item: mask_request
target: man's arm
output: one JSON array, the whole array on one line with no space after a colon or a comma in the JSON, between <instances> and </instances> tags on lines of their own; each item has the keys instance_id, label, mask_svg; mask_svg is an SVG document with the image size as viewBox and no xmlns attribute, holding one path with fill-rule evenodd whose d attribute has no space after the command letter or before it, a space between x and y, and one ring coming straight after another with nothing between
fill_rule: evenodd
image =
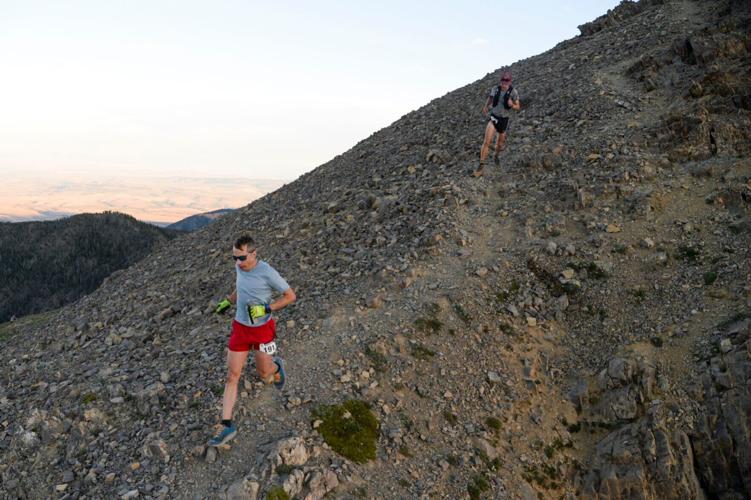
<instances>
[{"instance_id":1,"label":"man's arm","mask_svg":"<svg viewBox=\"0 0 751 500\"><path fill-rule=\"evenodd\" d=\"M238 303L237 302L237 291L235 290L227 297L230 302L234 304Z\"/></svg>"},{"instance_id":2,"label":"man's arm","mask_svg":"<svg viewBox=\"0 0 751 500\"><path fill-rule=\"evenodd\" d=\"M291 287L283 292L282 297L269 304L269 309L272 311L277 311L282 309L296 301L296 296L294 291Z\"/></svg>"},{"instance_id":3,"label":"man's arm","mask_svg":"<svg viewBox=\"0 0 751 500\"><path fill-rule=\"evenodd\" d=\"M514 100L510 97L509 96L508 103L509 107L514 110L519 111L520 109L520 100L517 93L517 98L518 99Z\"/></svg>"},{"instance_id":4,"label":"man's arm","mask_svg":"<svg viewBox=\"0 0 751 500\"><path fill-rule=\"evenodd\" d=\"M488 110L491 103L491 97L489 96L486 100L486 101L482 109L482 113L484 117L485 116L488 114Z\"/></svg>"}]
</instances>

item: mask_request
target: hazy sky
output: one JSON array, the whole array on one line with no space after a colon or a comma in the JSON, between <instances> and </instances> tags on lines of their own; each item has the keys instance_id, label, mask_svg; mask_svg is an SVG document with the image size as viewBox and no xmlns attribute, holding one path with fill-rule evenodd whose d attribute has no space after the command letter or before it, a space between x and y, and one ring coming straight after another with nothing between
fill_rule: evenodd
<instances>
[{"instance_id":1,"label":"hazy sky","mask_svg":"<svg viewBox=\"0 0 751 500\"><path fill-rule=\"evenodd\" d=\"M361 2L354 1L280 2L232 1L0 1L0 175L43 179L51 171L74 180L107 177L179 176L291 180L335 156L410 111L501 66L546 50L560 41L578 34L577 25L591 20L618 4L615 0L500 2L477 1Z\"/></svg>"}]
</instances>

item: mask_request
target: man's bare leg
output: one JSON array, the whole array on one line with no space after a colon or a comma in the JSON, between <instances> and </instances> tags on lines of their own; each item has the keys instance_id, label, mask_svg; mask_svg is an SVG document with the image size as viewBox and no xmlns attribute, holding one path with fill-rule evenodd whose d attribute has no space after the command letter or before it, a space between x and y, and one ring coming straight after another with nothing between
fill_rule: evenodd
<instances>
[{"instance_id":1,"label":"man's bare leg","mask_svg":"<svg viewBox=\"0 0 751 500\"><path fill-rule=\"evenodd\" d=\"M228 351L227 365L228 371L224 392L223 399L222 420L232 420L233 408L237 398L237 392L239 380L249 352Z\"/></svg>"},{"instance_id":2,"label":"man's bare leg","mask_svg":"<svg viewBox=\"0 0 751 500\"><path fill-rule=\"evenodd\" d=\"M489 152L489 149L493 139L493 135L495 134L495 129L492 123L493 122L489 122L486 127L483 145L482 145L480 157L480 164L479 168L472 174L476 177L483 175L484 164Z\"/></svg>"},{"instance_id":3,"label":"man's bare leg","mask_svg":"<svg viewBox=\"0 0 751 500\"><path fill-rule=\"evenodd\" d=\"M274 362L272 356L259 351L254 351L254 357L257 371L261 379L266 383L278 382L280 378L277 365Z\"/></svg>"},{"instance_id":4,"label":"man's bare leg","mask_svg":"<svg viewBox=\"0 0 751 500\"><path fill-rule=\"evenodd\" d=\"M497 164L498 162L499 153L505 149L506 132L504 132L497 135L496 140L494 158L494 160Z\"/></svg>"}]
</instances>

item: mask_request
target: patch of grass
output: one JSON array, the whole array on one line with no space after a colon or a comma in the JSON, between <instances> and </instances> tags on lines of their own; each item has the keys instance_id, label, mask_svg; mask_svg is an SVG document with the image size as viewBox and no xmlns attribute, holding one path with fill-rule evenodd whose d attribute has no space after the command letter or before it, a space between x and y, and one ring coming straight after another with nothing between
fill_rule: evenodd
<instances>
[{"instance_id":1,"label":"patch of grass","mask_svg":"<svg viewBox=\"0 0 751 500\"><path fill-rule=\"evenodd\" d=\"M276 473L279 475L288 475L296 468L292 466L287 464L279 464L275 469Z\"/></svg>"},{"instance_id":2,"label":"patch of grass","mask_svg":"<svg viewBox=\"0 0 751 500\"><path fill-rule=\"evenodd\" d=\"M365 351L366 356L371 360L374 369L378 372L382 373L386 372L388 368L388 364L386 356L380 353L369 347L367 347Z\"/></svg>"},{"instance_id":3,"label":"patch of grass","mask_svg":"<svg viewBox=\"0 0 751 500\"><path fill-rule=\"evenodd\" d=\"M357 486L352 492L353 496L357 498L367 498L367 490L366 488L362 486Z\"/></svg>"},{"instance_id":4,"label":"patch of grass","mask_svg":"<svg viewBox=\"0 0 751 500\"><path fill-rule=\"evenodd\" d=\"M311 413L314 420L319 419L323 422L317 429L327 444L337 453L357 463L363 463L376 458L376 446L379 433L379 422L365 402L358 400L348 400L339 405L321 405Z\"/></svg>"},{"instance_id":5,"label":"patch of grass","mask_svg":"<svg viewBox=\"0 0 751 500\"><path fill-rule=\"evenodd\" d=\"M486 477L480 474L475 474L471 479L467 486L467 490L472 500L479 500L484 492L490 490L490 484Z\"/></svg>"},{"instance_id":6,"label":"patch of grass","mask_svg":"<svg viewBox=\"0 0 751 500\"><path fill-rule=\"evenodd\" d=\"M528 258L526 262L527 267L550 291L555 297L559 297L565 293L566 291L560 282L556 274L543 267L538 261L532 258Z\"/></svg>"},{"instance_id":7,"label":"patch of grass","mask_svg":"<svg viewBox=\"0 0 751 500\"><path fill-rule=\"evenodd\" d=\"M411 353L414 358L421 360L427 360L431 358L435 355L435 352L419 344L412 345Z\"/></svg>"},{"instance_id":8,"label":"patch of grass","mask_svg":"<svg viewBox=\"0 0 751 500\"><path fill-rule=\"evenodd\" d=\"M290 500L289 496L284 490L281 486L274 486L269 489L266 495L266 500Z\"/></svg>"},{"instance_id":9,"label":"patch of grass","mask_svg":"<svg viewBox=\"0 0 751 500\"><path fill-rule=\"evenodd\" d=\"M0 341L7 339L19 332L21 329L38 327L51 319L59 310L53 310L37 314L28 315L11 322L0 323Z\"/></svg>"},{"instance_id":10,"label":"patch of grass","mask_svg":"<svg viewBox=\"0 0 751 500\"><path fill-rule=\"evenodd\" d=\"M502 426L502 422L497 418L492 416L486 418L485 422L487 426L497 432L498 431L500 430Z\"/></svg>"},{"instance_id":11,"label":"patch of grass","mask_svg":"<svg viewBox=\"0 0 751 500\"><path fill-rule=\"evenodd\" d=\"M651 338L650 341L654 346L658 348L662 347L664 342L662 338L658 336L655 336Z\"/></svg>"},{"instance_id":12,"label":"patch of grass","mask_svg":"<svg viewBox=\"0 0 751 500\"><path fill-rule=\"evenodd\" d=\"M424 308L429 317L436 318L440 312L440 308L439 304L435 303L429 303L424 306Z\"/></svg>"},{"instance_id":13,"label":"patch of grass","mask_svg":"<svg viewBox=\"0 0 751 500\"><path fill-rule=\"evenodd\" d=\"M569 425L567 427L568 432L573 434L574 433L578 433L581 429L581 425L578 421L577 423Z\"/></svg>"},{"instance_id":14,"label":"patch of grass","mask_svg":"<svg viewBox=\"0 0 751 500\"><path fill-rule=\"evenodd\" d=\"M458 417L454 414L447 410L443 412L443 416L450 425L455 426L458 422Z\"/></svg>"},{"instance_id":15,"label":"patch of grass","mask_svg":"<svg viewBox=\"0 0 751 500\"><path fill-rule=\"evenodd\" d=\"M411 488L412 484L411 482L403 478L401 478L398 480L398 484L403 487L403 488L408 490Z\"/></svg>"},{"instance_id":16,"label":"patch of grass","mask_svg":"<svg viewBox=\"0 0 751 500\"><path fill-rule=\"evenodd\" d=\"M431 317L422 317L415 320L414 324L417 329L425 333L431 334L438 333L441 329L443 327L443 323L439 320L435 318Z\"/></svg>"},{"instance_id":17,"label":"patch of grass","mask_svg":"<svg viewBox=\"0 0 751 500\"><path fill-rule=\"evenodd\" d=\"M90 404L97 400L97 396L95 393L89 392L84 394L81 398L81 402L86 405Z\"/></svg>"},{"instance_id":18,"label":"patch of grass","mask_svg":"<svg viewBox=\"0 0 751 500\"><path fill-rule=\"evenodd\" d=\"M677 250L676 254L676 258L687 261L694 262L699 258L700 252L698 248L688 245L680 245Z\"/></svg>"},{"instance_id":19,"label":"patch of grass","mask_svg":"<svg viewBox=\"0 0 751 500\"><path fill-rule=\"evenodd\" d=\"M514 334L514 330L512 326L510 324L506 323L500 323L499 326L500 330L505 334L510 336Z\"/></svg>"},{"instance_id":20,"label":"patch of grass","mask_svg":"<svg viewBox=\"0 0 751 500\"><path fill-rule=\"evenodd\" d=\"M445 459L451 465L455 467L459 466L461 463L461 459L459 455L455 454L448 454Z\"/></svg>"},{"instance_id":21,"label":"patch of grass","mask_svg":"<svg viewBox=\"0 0 751 500\"><path fill-rule=\"evenodd\" d=\"M497 472L501 467L501 462L500 457L496 457L495 459L486 462L488 469L493 472Z\"/></svg>"},{"instance_id":22,"label":"patch of grass","mask_svg":"<svg viewBox=\"0 0 751 500\"><path fill-rule=\"evenodd\" d=\"M616 244L613 249L613 252L623 255L627 253L628 248L626 245L620 244Z\"/></svg>"},{"instance_id":23,"label":"patch of grass","mask_svg":"<svg viewBox=\"0 0 751 500\"><path fill-rule=\"evenodd\" d=\"M607 272L599 266L594 262L589 262L587 265L587 272L588 277L595 279L606 279L608 276Z\"/></svg>"},{"instance_id":24,"label":"patch of grass","mask_svg":"<svg viewBox=\"0 0 751 500\"><path fill-rule=\"evenodd\" d=\"M209 389L216 397L223 395L224 387L224 385L218 384L211 384L209 388Z\"/></svg>"},{"instance_id":25,"label":"patch of grass","mask_svg":"<svg viewBox=\"0 0 751 500\"><path fill-rule=\"evenodd\" d=\"M569 441L564 443L560 437L556 437L551 444L545 446L544 453L548 459L551 459L556 453L564 448L569 448L574 445Z\"/></svg>"},{"instance_id":26,"label":"patch of grass","mask_svg":"<svg viewBox=\"0 0 751 500\"><path fill-rule=\"evenodd\" d=\"M559 486L554 482L551 481L547 473L551 469L555 470L552 466L544 465L542 466L543 470L539 470L536 466L528 465L525 472L522 475L525 480L530 484L534 483L546 489L556 488Z\"/></svg>"},{"instance_id":27,"label":"patch of grass","mask_svg":"<svg viewBox=\"0 0 751 500\"><path fill-rule=\"evenodd\" d=\"M634 297L637 303L641 303L646 297L646 290L643 288L639 287L632 290L631 291L632 296Z\"/></svg>"},{"instance_id":28,"label":"patch of grass","mask_svg":"<svg viewBox=\"0 0 751 500\"><path fill-rule=\"evenodd\" d=\"M515 295L519 291L520 287L518 281L512 280L508 287L503 289L495 295L495 301L499 304L504 304Z\"/></svg>"},{"instance_id":29,"label":"patch of grass","mask_svg":"<svg viewBox=\"0 0 751 500\"><path fill-rule=\"evenodd\" d=\"M459 303L455 303L454 305L453 303L453 308L458 317L466 324L469 325L471 320L471 316L467 313Z\"/></svg>"},{"instance_id":30,"label":"patch of grass","mask_svg":"<svg viewBox=\"0 0 751 500\"><path fill-rule=\"evenodd\" d=\"M412 458L413 456L410 449L406 445L402 445L398 450L400 454L408 458Z\"/></svg>"},{"instance_id":31,"label":"patch of grass","mask_svg":"<svg viewBox=\"0 0 751 500\"><path fill-rule=\"evenodd\" d=\"M704 284L708 286L712 284L716 281L717 277L717 273L714 271L710 271L705 273L703 277L704 280Z\"/></svg>"}]
</instances>

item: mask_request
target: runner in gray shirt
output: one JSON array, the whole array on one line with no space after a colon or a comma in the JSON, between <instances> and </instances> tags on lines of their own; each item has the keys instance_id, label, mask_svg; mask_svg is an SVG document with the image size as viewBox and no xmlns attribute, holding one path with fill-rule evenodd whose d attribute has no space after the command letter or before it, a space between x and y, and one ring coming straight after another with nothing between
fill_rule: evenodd
<instances>
[{"instance_id":1,"label":"runner in gray shirt","mask_svg":"<svg viewBox=\"0 0 751 500\"><path fill-rule=\"evenodd\" d=\"M483 115L490 118L485 130L484 142L481 149L479 166L473 175L478 178L483 175L484 166L493 137L497 132L494 157L494 162L498 164L500 152L505 149L505 143L510 114L510 110L518 111L520 107L520 101L518 91L511 85L512 77L510 72L506 71L501 75L500 84L492 88L482 110Z\"/></svg>"},{"instance_id":2,"label":"runner in gray shirt","mask_svg":"<svg viewBox=\"0 0 751 500\"><path fill-rule=\"evenodd\" d=\"M286 377L283 360L276 354L275 331L275 323L270 313L282 309L296 300L294 291L272 266L258 258L254 241L249 235L239 237L234 245L233 252L236 274L236 288L232 294L220 302L216 309L217 314L223 312L235 303L237 307L228 344L228 357L227 361L228 373L223 395L222 430L208 442L210 446L220 446L236 436L237 430L232 421L233 408L237 397L238 382L250 351L253 351L257 372L266 383L273 383L279 390L284 386ZM282 295L277 300L271 301L275 293Z\"/></svg>"}]
</instances>

